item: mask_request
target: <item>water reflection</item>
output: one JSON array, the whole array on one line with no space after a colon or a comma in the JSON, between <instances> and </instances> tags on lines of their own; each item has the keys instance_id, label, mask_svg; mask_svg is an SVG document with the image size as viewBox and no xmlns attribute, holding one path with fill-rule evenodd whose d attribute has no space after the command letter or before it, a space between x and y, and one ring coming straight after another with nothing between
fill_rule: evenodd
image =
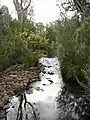
<instances>
[{"instance_id":1,"label":"water reflection","mask_svg":"<svg viewBox=\"0 0 90 120\"><path fill-rule=\"evenodd\" d=\"M41 58L39 62L44 65L44 69L40 70L42 71L40 74L41 81L39 81L30 85L28 90L23 93L18 97L16 97L14 96L12 100L10 102L10 108L8 109L7 120L56 120L56 119L58 115L58 111L57 107L56 98L61 87L63 85L61 75L59 69L59 62L57 58Z\"/></svg>"},{"instance_id":2,"label":"water reflection","mask_svg":"<svg viewBox=\"0 0 90 120\"><path fill-rule=\"evenodd\" d=\"M33 104L31 104L31 103L27 101L26 94L25 93L21 94L18 98L16 97L14 97L11 101L11 105L8 111L8 112L7 116L8 120L38 120L38 116L36 116L35 110L33 106Z\"/></svg>"}]
</instances>

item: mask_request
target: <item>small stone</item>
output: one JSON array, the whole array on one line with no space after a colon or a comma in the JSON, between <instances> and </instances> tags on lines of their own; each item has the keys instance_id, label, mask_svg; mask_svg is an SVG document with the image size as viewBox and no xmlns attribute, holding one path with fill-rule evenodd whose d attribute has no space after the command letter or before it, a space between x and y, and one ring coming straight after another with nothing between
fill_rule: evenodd
<instances>
[{"instance_id":1,"label":"small stone","mask_svg":"<svg viewBox=\"0 0 90 120\"><path fill-rule=\"evenodd\" d=\"M46 84L41 84L44 86L46 86Z\"/></svg>"},{"instance_id":2,"label":"small stone","mask_svg":"<svg viewBox=\"0 0 90 120\"><path fill-rule=\"evenodd\" d=\"M51 83L53 83L53 81L51 80L47 80Z\"/></svg>"},{"instance_id":3,"label":"small stone","mask_svg":"<svg viewBox=\"0 0 90 120\"><path fill-rule=\"evenodd\" d=\"M4 104L1 100L0 102L0 107L1 109L4 105Z\"/></svg>"},{"instance_id":4,"label":"small stone","mask_svg":"<svg viewBox=\"0 0 90 120\"><path fill-rule=\"evenodd\" d=\"M5 105L3 108L3 110L5 110L9 108L10 106L9 105Z\"/></svg>"},{"instance_id":5,"label":"small stone","mask_svg":"<svg viewBox=\"0 0 90 120\"><path fill-rule=\"evenodd\" d=\"M11 77L16 78L18 76L16 75L8 75Z\"/></svg>"},{"instance_id":6,"label":"small stone","mask_svg":"<svg viewBox=\"0 0 90 120\"><path fill-rule=\"evenodd\" d=\"M15 106L12 106L13 109Z\"/></svg>"},{"instance_id":7,"label":"small stone","mask_svg":"<svg viewBox=\"0 0 90 120\"><path fill-rule=\"evenodd\" d=\"M53 75L55 73L51 72L48 72L48 74Z\"/></svg>"},{"instance_id":8,"label":"small stone","mask_svg":"<svg viewBox=\"0 0 90 120\"><path fill-rule=\"evenodd\" d=\"M23 85L26 86L27 86L27 82L24 82Z\"/></svg>"},{"instance_id":9,"label":"small stone","mask_svg":"<svg viewBox=\"0 0 90 120\"><path fill-rule=\"evenodd\" d=\"M42 92L45 90L41 89L41 93Z\"/></svg>"},{"instance_id":10,"label":"small stone","mask_svg":"<svg viewBox=\"0 0 90 120\"><path fill-rule=\"evenodd\" d=\"M46 71L41 71L45 74L46 74Z\"/></svg>"},{"instance_id":11,"label":"small stone","mask_svg":"<svg viewBox=\"0 0 90 120\"><path fill-rule=\"evenodd\" d=\"M49 68L52 66L47 66Z\"/></svg>"},{"instance_id":12,"label":"small stone","mask_svg":"<svg viewBox=\"0 0 90 120\"><path fill-rule=\"evenodd\" d=\"M17 79L20 81L22 81L22 78L20 77Z\"/></svg>"},{"instance_id":13,"label":"small stone","mask_svg":"<svg viewBox=\"0 0 90 120\"><path fill-rule=\"evenodd\" d=\"M40 91L40 87L37 87L36 90L39 91Z\"/></svg>"}]
</instances>

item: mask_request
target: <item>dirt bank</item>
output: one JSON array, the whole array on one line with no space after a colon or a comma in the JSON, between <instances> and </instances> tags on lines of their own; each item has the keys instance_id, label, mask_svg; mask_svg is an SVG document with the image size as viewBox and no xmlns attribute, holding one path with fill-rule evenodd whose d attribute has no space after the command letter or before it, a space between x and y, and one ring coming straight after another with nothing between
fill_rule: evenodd
<instances>
[{"instance_id":1,"label":"dirt bank","mask_svg":"<svg viewBox=\"0 0 90 120\"><path fill-rule=\"evenodd\" d=\"M5 111L9 106L6 104L8 103L10 98L14 95L19 95L26 89L29 84L35 81L39 80L39 71L37 67L34 67L26 68L22 65L16 65L12 66L11 68L9 68L1 73L0 74L0 120L1 120L4 115L5 115Z\"/></svg>"}]
</instances>

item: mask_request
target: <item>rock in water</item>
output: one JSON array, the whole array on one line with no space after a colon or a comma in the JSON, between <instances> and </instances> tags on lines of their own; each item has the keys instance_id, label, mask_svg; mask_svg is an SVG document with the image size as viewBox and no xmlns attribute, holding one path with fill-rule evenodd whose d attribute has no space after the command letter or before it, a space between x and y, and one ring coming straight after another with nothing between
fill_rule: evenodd
<instances>
[{"instance_id":1,"label":"rock in water","mask_svg":"<svg viewBox=\"0 0 90 120\"><path fill-rule=\"evenodd\" d=\"M90 120L90 104L85 98L80 96L81 97L75 98L75 96L74 96L68 92L67 88L65 87L63 87L62 92L61 91L57 100L58 101L59 115L60 120Z\"/></svg>"},{"instance_id":2,"label":"rock in water","mask_svg":"<svg viewBox=\"0 0 90 120\"><path fill-rule=\"evenodd\" d=\"M59 70L60 70L59 66L59 62L57 58L42 58L41 57L40 62L44 67L45 75L41 70L40 77L41 81L38 81L32 84L32 91L34 91L30 94L27 94L30 92L25 91L25 98L22 102L18 101L18 99L14 98L11 102L13 107L14 106L15 106L14 108L12 107L8 110L8 115L7 113L8 120L16 120L17 116L17 113L20 118L20 114L18 114L18 107L21 105L22 106L19 110L24 110L20 112L19 113L22 113L22 120L25 120L25 116L28 117L28 120L56 120L59 113L57 107L56 97L58 96L58 92L60 91L62 84L62 80L61 75ZM50 75L49 73L51 72L55 74ZM37 119L34 118L36 115ZM26 99L26 101L28 102L24 103ZM51 82L52 84L49 83ZM17 101L15 102L16 99ZM34 113L33 111L34 109ZM48 67L49 66L51 67Z\"/></svg>"}]
</instances>

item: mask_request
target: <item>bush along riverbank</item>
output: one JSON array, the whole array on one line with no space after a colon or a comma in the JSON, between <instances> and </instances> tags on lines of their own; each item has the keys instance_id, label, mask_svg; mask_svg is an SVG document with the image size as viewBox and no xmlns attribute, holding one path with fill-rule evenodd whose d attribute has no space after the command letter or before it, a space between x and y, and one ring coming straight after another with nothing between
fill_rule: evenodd
<instances>
[{"instance_id":1,"label":"bush along riverbank","mask_svg":"<svg viewBox=\"0 0 90 120\"><path fill-rule=\"evenodd\" d=\"M90 52L89 35L89 31L90 23L81 23L79 24L80 26L71 23L71 25L66 27L64 30L64 34L68 36L66 37L65 35L65 39L61 40L60 52L61 65L61 69L63 80L66 85L67 88L65 93L66 95L66 96L61 94L59 99L60 107L62 106L63 107L64 105L64 108L63 108L65 112L64 114L66 115L66 120L68 119L77 120L89 120L90 118L90 81ZM75 98L70 97L70 96L68 93L68 91L75 96L73 97ZM63 105L61 104L63 99L64 100L63 103L64 101ZM71 19L69 22L72 21ZM62 96L64 97L61 97Z\"/></svg>"},{"instance_id":2,"label":"bush along riverbank","mask_svg":"<svg viewBox=\"0 0 90 120\"><path fill-rule=\"evenodd\" d=\"M71 93L66 87L65 85L62 89L62 92L61 90L57 99L59 114L58 119L63 120L90 120L90 103L86 98L82 96L77 96L79 97L73 96L75 95Z\"/></svg>"},{"instance_id":3,"label":"bush along riverbank","mask_svg":"<svg viewBox=\"0 0 90 120\"><path fill-rule=\"evenodd\" d=\"M86 22L83 23L83 22L79 20L77 16L75 15L70 19L66 18L65 21L59 20L54 23L55 24L50 24L49 28L46 30L48 31L47 38L49 38L50 41L53 41L51 45L51 47L53 43L54 44L54 48L52 53L53 55L53 51L57 55L60 61L61 67L61 71L63 79L63 80L68 87L72 88L73 91L79 89L79 91L81 90L83 94L86 98L88 101L90 98L89 99L90 95L90 39L89 41L90 33L90 23L86 21ZM53 37L53 33L55 33L54 35Z\"/></svg>"},{"instance_id":4,"label":"bush along riverbank","mask_svg":"<svg viewBox=\"0 0 90 120\"><path fill-rule=\"evenodd\" d=\"M74 95L74 100L75 98L77 103L79 98L83 100L82 105L83 107L84 105L84 101L88 101L85 104L88 104L89 107L90 101L90 39L89 41L90 35L90 22L84 21L84 22L79 19L77 15L74 15L71 19L65 18L65 20L58 20L51 24L50 25L47 30L47 39L48 37L50 41L54 41L50 44L55 46L52 47L54 47L53 51L49 54L56 54L60 60L62 77L66 87L69 92ZM80 115L77 119L78 119L83 120L89 119L89 116L86 114L90 113L86 111L85 113L87 117L85 119L84 117L80 112ZM69 101L65 100L65 104ZM77 118L72 118L72 117L69 119L75 119ZM72 112L70 115L73 114ZM63 99L65 97L64 95ZM84 109L84 107L81 108ZM60 101L61 103L61 100Z\"/></svg>"}]
</instances>

